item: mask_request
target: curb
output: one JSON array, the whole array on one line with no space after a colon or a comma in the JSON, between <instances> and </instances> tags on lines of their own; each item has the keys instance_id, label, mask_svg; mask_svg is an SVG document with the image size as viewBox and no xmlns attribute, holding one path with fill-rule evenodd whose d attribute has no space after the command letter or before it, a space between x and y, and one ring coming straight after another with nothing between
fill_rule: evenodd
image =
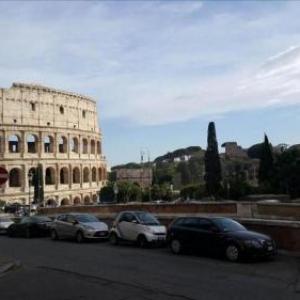
<instances>
[{"instance_id":1,"label":"curb","mask_svg":"<svg viewBox=\"0 0 300 300\"><path fill-rule=\"evenodd\" d=\"M11 270L21 266L21 263L18 261L12 261L14 262L10 262L5 264L1 266L0 267L0 276L7 272L11 271Z\"/></svg>"}]
</instances>

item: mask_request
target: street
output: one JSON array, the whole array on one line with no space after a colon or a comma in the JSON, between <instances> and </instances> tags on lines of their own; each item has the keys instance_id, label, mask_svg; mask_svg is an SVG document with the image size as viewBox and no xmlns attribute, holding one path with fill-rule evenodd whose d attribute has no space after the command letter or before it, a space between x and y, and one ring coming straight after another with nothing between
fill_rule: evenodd
<instances>
[{"instance_id":1,"label":"street","mask_svg":"<svg viewBox=\"0 0 300 300\"><path fill-rule=\"evenodd\" d=\"M300 299L300 258L279 255L275 261L233 264L222 260L190 255L174 256L166 248L156 249L140 249L130 245L113 246L106 242L77 244L71 241L52 241L48 238L39 238L29 239L0 236L0 255L10 257L21 262L22 266L0 277L0 300L40 300L113 299L154 299L158 300L203 299Z\"/></svg>"}]
</instances>

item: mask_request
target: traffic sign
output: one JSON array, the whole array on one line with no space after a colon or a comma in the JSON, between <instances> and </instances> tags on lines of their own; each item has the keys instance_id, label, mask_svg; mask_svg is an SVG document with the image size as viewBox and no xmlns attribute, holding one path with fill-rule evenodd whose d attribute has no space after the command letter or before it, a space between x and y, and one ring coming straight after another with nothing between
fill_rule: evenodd
<instances>
[{"instance_id":1,"label":"traffic sign","mask_svg":"<svg viewBox=\"0 0 300 300\"><path fill-rule=\"evenodd\" d=\"M9 177L9 175L6 169L2 167L0 167L0 185L5 184Z\"/></svg>"}]
</instances>

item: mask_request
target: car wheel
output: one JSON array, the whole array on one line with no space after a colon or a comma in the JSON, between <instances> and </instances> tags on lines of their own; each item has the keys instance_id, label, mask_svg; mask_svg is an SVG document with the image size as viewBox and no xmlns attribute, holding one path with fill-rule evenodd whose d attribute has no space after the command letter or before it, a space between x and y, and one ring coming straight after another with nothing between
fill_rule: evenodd
<instances>
[{"instance_id":1,"label":"car wheel","mask_svg":"<svg viewBox=\"0 0 300 300\"><path fill-rule=\"evenodd\" d=\"M140 235L137 240L137 242L138 246L142 248L146 248L148 246L148 242L145 236L144 235Z\"/></svg>"},{"instance_id":2,"label":"car wheel","mask_svg":"<svg viewBox=\"0 0 300 300\"><path fill-rule=\"evenodd\" d=\"M239 260L240 256L240 252L239 248L235 245L233 244L229 244L231 245L228 245L225 251L225 255L228 260L232 262L237 262Z\"/></svg>"},{"instance_id":3,"label":"car wheel","mask_svg":"<svg viewBox=\"0 0 300 300\"><path fill-rule=\"evenodd\" d=\"M31 233L29 228L26 228L25 233L25 237L27 238L31 238Z\"/></svg>"},{"instance_id":4,"label":"car wheel","mask_svg":"<svg viewBox=\"0 0 300 300\"><path fill-rule=\"evenodd\" d=\"M84 237L82 232L80 231L78 231L76 235L76 240L78 243L82 243L84 241Z\"/></svg>"},{"instance_id":5,"label":"car wheel","mask_svg":"<svg viewBox=\"0 0 300 300\"><path fill-rule=\"evenodd\" d=\"M172 239L174 240L171 240L170 246L171 250L174 254L178 254L182 253L183 249L182 245L180 241L176 239Z\"/></svg>"},{"instance_id":6,"label":"car wheel","mask_svg":"<svg viewBox=\"0 0 300 300\"><path fill-rule=\"evenodd\" d=\"M119 242L118 235L117 237L116 233L111 233L109 239L110 243L113 245L117 245Z\"/></svg>"},{"instance_id":7,"label":"car wheel","mask_svg":"<svg viewBox=\"0 0 300 300\"><path fill-rule=\"evenodd\" d=\"M58 240L59 238L57 233L56 230L52 230L51 233L51 239L54 240Z\"/></svg>"}]
</instances>

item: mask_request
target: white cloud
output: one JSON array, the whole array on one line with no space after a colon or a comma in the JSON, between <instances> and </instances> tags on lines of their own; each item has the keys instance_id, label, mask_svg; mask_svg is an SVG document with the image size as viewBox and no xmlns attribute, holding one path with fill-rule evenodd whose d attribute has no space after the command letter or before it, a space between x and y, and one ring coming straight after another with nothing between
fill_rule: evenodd
<instances>
[{"instance_id":1,"label":"white cloud","mask_svg":"<svg viewBox=\"0 0 300 300\"><path fill-rule=\"evenodd\" d=\"M101 118L125 118L131 122L146 125L153 125L184 121L202 116L223 114L229 111L251 109L270 106L298 104L300 97L299 79L300 71L300 47L290 45L299 45L300 34L294 30L300 25L298 16L300 9L298 4L288 4L279 10L269 11L262 15L247 15L247 11L231 10L224 12L210 10L210 3L192 2L162 2L140 3L135 2L121 3L107 2L67 3L28 3L22 4L22 14L11 7L18 7L19 3L8 5L0 4L1 11L7 11L0 20L1 45L0 50L0 78L1 86L16 81L35 82L94 96L100 102Z\"/></svg>"}]
</instances>

